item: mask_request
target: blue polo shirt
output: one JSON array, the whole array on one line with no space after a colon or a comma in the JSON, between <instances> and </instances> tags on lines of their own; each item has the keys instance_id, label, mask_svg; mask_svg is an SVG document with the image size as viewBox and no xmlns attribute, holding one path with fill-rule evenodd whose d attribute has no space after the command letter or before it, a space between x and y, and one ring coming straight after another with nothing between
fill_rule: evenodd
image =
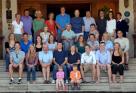
<instances>
[{"instance_id":1,"label":"blue polo shirt","mask_svg":"<svg viewBox=\"0 0 136 93\"><path fill-rule=\"evenodd\" d=\"M66 25L70 23L70 16L67 14L65 14L63 15L60 14L56 16L56 23L59 24L62 29L65 29ZM61 32L58 28L58 33L62 33Z\"/></svg>"},{"instance_id":2,"label":"blue polo shirt","mask_svg":"<svg viewBox=\"0 0 136 93\"><path fill-rule=\"evenodd\" d=\"M32 43L29 39L27 44L26 45L22 39L20 42L21 48L21 50L25 52L26 55L28 51L30 46Z\"/></svg>"},{"instance_id":3,"label":"blue polo shirt","mask_svg":"<svg viewBox=\"0 0 136 93\"><path fill-rule=\"evenodd\" d=\"M55 58L56 63L60 64L59 65L63 64L63 61L64 63L66 56L67 58L67 52L62 50L62 51L55 50L53 54L53 58Z\"/></svg>"},{"instance_id":4,"label":"blue polo shirt","mask_svg":"<svg viewBox=\"0 0 136 93\"><path fill-rule=\"evenodd\" d=\"M73 17L70 22L72 26L72 30L76 33L82 33L82 26L84 26L84 22L82 17Z\"/></svg>"}]
</instances>

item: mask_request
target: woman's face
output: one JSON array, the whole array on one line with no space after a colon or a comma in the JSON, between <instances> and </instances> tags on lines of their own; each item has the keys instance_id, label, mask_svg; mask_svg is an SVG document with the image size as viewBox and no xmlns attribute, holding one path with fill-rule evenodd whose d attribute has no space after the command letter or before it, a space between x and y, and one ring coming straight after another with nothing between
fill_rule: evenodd
<instances>
[{"instance_id":1,"label":"woman's face","mask_svg":"<svg viewBox=\"0 0 136 93\"><path fill-rule=\"evenodd\" d=\"M31 53L33 50L34 52L34 48L35 49L33 45L31 45L30 48Z\"/></svg>"},{"instance_id":2,"label":"woman's face","mask_svg":"<svg viewBox=\"0 0 136 93\"><path fill-rule=\"evenodd\" d=\"M37 18L41 18L42 16L42 15L41 11L37 11L36 16Z\"/></svg>"},{"instance_id":3,"label":"woman's face","mask_svg":"<svg viewBox=\"0 0 136 93\"><path fill-rule=\"evenodd\" d=\"M49 16L49 19L54 19L54 14L52 12Z\"/></svg>"},{"instance_id":4,"label":"woman's face","mask_svg":"<svg viewBox=\"0 0 136 93\"><path fill-rule=\"evenodd\" d=\"M116 43L114 46L114 49L117 50L118 50L120 46L118 46L120 45Z\"/></svg>"},{"instance_id":5,"label":"woman's face","mask_svg":"<svg viewBox=\"0 0 136 93\"><path fill-rule=\"evenodd\" d=\"M48 31L48 27L44 27L44 32L47 32Z\"/></svg>"},{"instance_id":6,"label":"woman's face","mask_svg":"<svg viewBox=\"0 0 136 93\"><path fill-rule=\"evenodd\" d=\"M94 41L95 39L93 35L90 35L90 40Z\"/></svg>"},{"instance_id":7,"label":"woman's face","mask_svg":"<svg viewBox=\"0 0 136 93\"><path fill-rule=\"evenodd\" d=\"M103 38L104 40L108 40L108 35L107 34L103 34Z\"/></svg>"},{"instance_id":8,"label":"woman's face","mask_svg":"<svg viewBox=\"0 0 136 93\"><path fill-rule=\"evenodd\" d=\"M41 41L41 39L38 35L37 40L37 42L40 43Z\"/></svg>"},{"instance_id":9,"label":"woman's face","mask_svg":"<svg viewBox=\"0 0 136 93\"><path fill-rule=\"evenodd\" d=\"M15 38L14 34L11 34L9 38L10 40L14 40Z\"/></svg>"},{"instance_id":10,"label":"woman's face","mask_svg":"<svg viewBox=\"0 0 136 93\"><path fill-rule=\"evenodd\" d=\"M70 48L71 52L75 52L76 51L76 47L75 46L71 46L71 50Z\"/></svg>"},{"instance_id":11,"label":"woman's face","mask_svg":"<svg viewBox=\"0 0 136 93\"><path fill-rule=\"evenodd\" d=\"M109 13L109 18L112 19L113 18L113 14L111 13Z\"/></svg>"},{"instance_id":12,"label":"woman's face","mask_svg":"<svg viewBox=\"0 0 136 93\"><path fill-rule=\"evenodd\" d=\"M20 20L20 16L19 13L16 17L16 19Z\"/></svg>"},{"instance_id":13,"label":"woman's face","mask_svg":"<svg viewBox=\"0 0 136 93\"><path fill-rule=\"evenodd\" d=\"M80 36L79 38L79 42L83 42L84 38L83 40L83 36Z\"/></svg>"},{"instance_id":14,"label":"woman's face","mask_svg":"<svg viewBox=\"0 0 136 93\"><path fill-rule=\"evenodd\" d=\"M51 34L49 39L51 40L49 41L54 41L54 38Z\"/></svg>"}]
</instances>

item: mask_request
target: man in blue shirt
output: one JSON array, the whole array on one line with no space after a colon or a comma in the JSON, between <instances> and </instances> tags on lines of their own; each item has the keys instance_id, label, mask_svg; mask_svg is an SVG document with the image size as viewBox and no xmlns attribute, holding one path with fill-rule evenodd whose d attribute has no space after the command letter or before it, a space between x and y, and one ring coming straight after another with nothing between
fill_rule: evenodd
<instances>
[{"instance_id":1,"label":"man in blue shirt","mask_svg":"<svg viewBox=\"0 0 136 93\"><path fill-rule=\"evenodd\" d=\"M111 55L109 51L105 49L105 43L104 42L100 42L100 50L97 51L96 54L97 68L97 83L101 82L100 81L100 69L105 71L108 70L109 83L113 82L111 80L111 64L110 66L111 62Z\"/></svg>"},{"instance_id":2,"label":"man in blue shirt","mask_svg":"<svg viewBox=\"0 0 136 93\"><path fill-rule=\"evenodd\" d=\"M26 55L27 53L29 48L32 43L32 41L28 40L28 33L23 33L23 38L20 42L21 48L21 50L25 52Z\"/></svg>"},{"instance_id":3,"label":"man in blue shirt","mask_svg":"<svg viewBox=\"0 0 136 93\"><path fill-rule=\"evenodd\" d=\"M56 16L56 21L58 29L58 34L57 39L61 40L59 39L61 39L61 35L64 30L65 30L66 24L69 24L70 22L70 16L69 15L65 13L65 7L61 7L60 10L61 13L60 14Z\"/></svg>"},{"instance_id":4,"label":"man in blue shirt","mask_svg":"<svg viewBox=\"0 0 136 93\"><path fill-rule=\"evenodd\" d=\"M25 56L25 53L24 52L20 50L20 46L19 42L16 42L15 45L15 51L10 53L10 61L9 70L10 80L10 84L15 83L13 77L13 73L14 69L18 69L19 71L19 75L18 82L16 83L20 84L22 79L23 69L23 64Z\"/></svg>"},{"instance_id":5,"label":"man in blue shirt","mask_svg":"<svg viewBox=\"0 0 136 93\"><path fill-rule=\"evenodd\" d=\"M72 30L76 33L77 37L80 35L83 35L84 27L84 22L82 17L80 17L80 12L77 8L77 10L75 10L74 15L75 13L75 17L72 18L70 22L72 26Z\"/></svg>"},{"instance_id":6,"label":"man in blue shirt","mask_svg":"<svg viewBox=\"0 0 136 93\"><path fill-rule=\"evenodd\" d=\"M91 12L90 11L86 11L86 16L84 17L83 18L85 26L84 35L84 39L87 41L90 30L90 25L92 24L96 24L95 21L96 20L92 17L91 16Z\"/></svg>"},{"instance_id":7,"label":"man in blue shirt","mask_svg":"<svg viewBox=\"0 0 136 93\"><path fill-rule=\"evenodd\" d=\"M39 52L39 60L42 67L42 70L44 79L44 83L50 83L49 79L50 75L50 66L52 62L53 56L53 55L52 51L49 51L48 49L48 45L47 44L43 44L43 51Z\"/></svg>"},{"instance_id":8,"label":"man in blue shirt","mask_svg":"<svg viewBox=\"0 0 136 93\"><path fill-rule=\"evenodd\" d=\"M67 61L68 57L67 59L67 53L66 52L62 50L62 42L58 42L57 45L57 50L54 51L53 56L54 67L53 68L53 79L52 83L55 83L56 77L56 73L59 66L62 66L65 74L65 78L63 78L67 81L65 82L68 83L68 79L67 70L66 63L67 65Z\"/></svg>"}]
</instances>

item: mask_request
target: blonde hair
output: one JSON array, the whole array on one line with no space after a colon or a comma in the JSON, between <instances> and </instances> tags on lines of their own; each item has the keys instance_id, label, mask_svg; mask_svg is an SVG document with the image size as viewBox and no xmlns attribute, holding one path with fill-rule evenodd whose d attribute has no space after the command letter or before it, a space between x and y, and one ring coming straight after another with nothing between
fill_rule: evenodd
<instances>
[{"instance_id":1,"label":"blonde hair","mask_svg":"<svg viewBox=\"0 0 136 93\"><path fill-rule=\"evenodd\" d=\"M110 37L108 33L109 32L104 32L106 33L103 33L102 40L103 40L104 35L107 35L108 38L107 38L109 41Z\"/></svg>"},{"instance_id":2,"label":"blonde hair","mask_svg":"<svg viewBox=\"0 0 136 93\"><path fill-rule=\"evenodd\" d=\"M123 54L123 52L121 48L119 43L117 42L115 42L114 45L115 47L115 44L118 44L119 46L118 52L121 57ZM114 48L114 50L115 50L115 49Z\"/></svg>"},{"instance_id":3,"label":"blonde hair","mask_svg":"<svg viewBox=\"0 0 136 93\"><path fill-rule=\"evenodd\" d=\"M30 45L28 52L28 59L35 59L36 55L36 52L34 45L31 45ZM32 46L34 47L34 50L32 51L31 52L30 48Z\"/></svg>"}]
</instances>

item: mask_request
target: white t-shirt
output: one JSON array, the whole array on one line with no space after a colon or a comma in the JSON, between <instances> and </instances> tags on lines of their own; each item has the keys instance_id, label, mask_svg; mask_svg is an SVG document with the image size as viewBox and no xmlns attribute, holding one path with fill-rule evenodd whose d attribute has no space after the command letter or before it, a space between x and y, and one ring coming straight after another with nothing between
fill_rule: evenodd
<instances>
[{"instance_id":1,"label":"white t-shirt","mask_svg":"<svg viewBox=\"0 0 136 93\"><path fill-rule=\"evenodd\" d=\"M116 20L114 19L110 20L107 21L106 31L111 34L113 33L113 32L116 28Z\"/></svg>"},{"instance_id":2,"label":"white t-shirt","mask_svg":"<svg viewBox=\"0 0 136 93\"><path fill-rule=\"evenodd\" d=\"M14 34L22 34L21 28L22 30L23 27L23 22L21 20L19 25L16 21L15 19L12 23L12 24L14 28Z\"/></svg>"}]
</instances>

